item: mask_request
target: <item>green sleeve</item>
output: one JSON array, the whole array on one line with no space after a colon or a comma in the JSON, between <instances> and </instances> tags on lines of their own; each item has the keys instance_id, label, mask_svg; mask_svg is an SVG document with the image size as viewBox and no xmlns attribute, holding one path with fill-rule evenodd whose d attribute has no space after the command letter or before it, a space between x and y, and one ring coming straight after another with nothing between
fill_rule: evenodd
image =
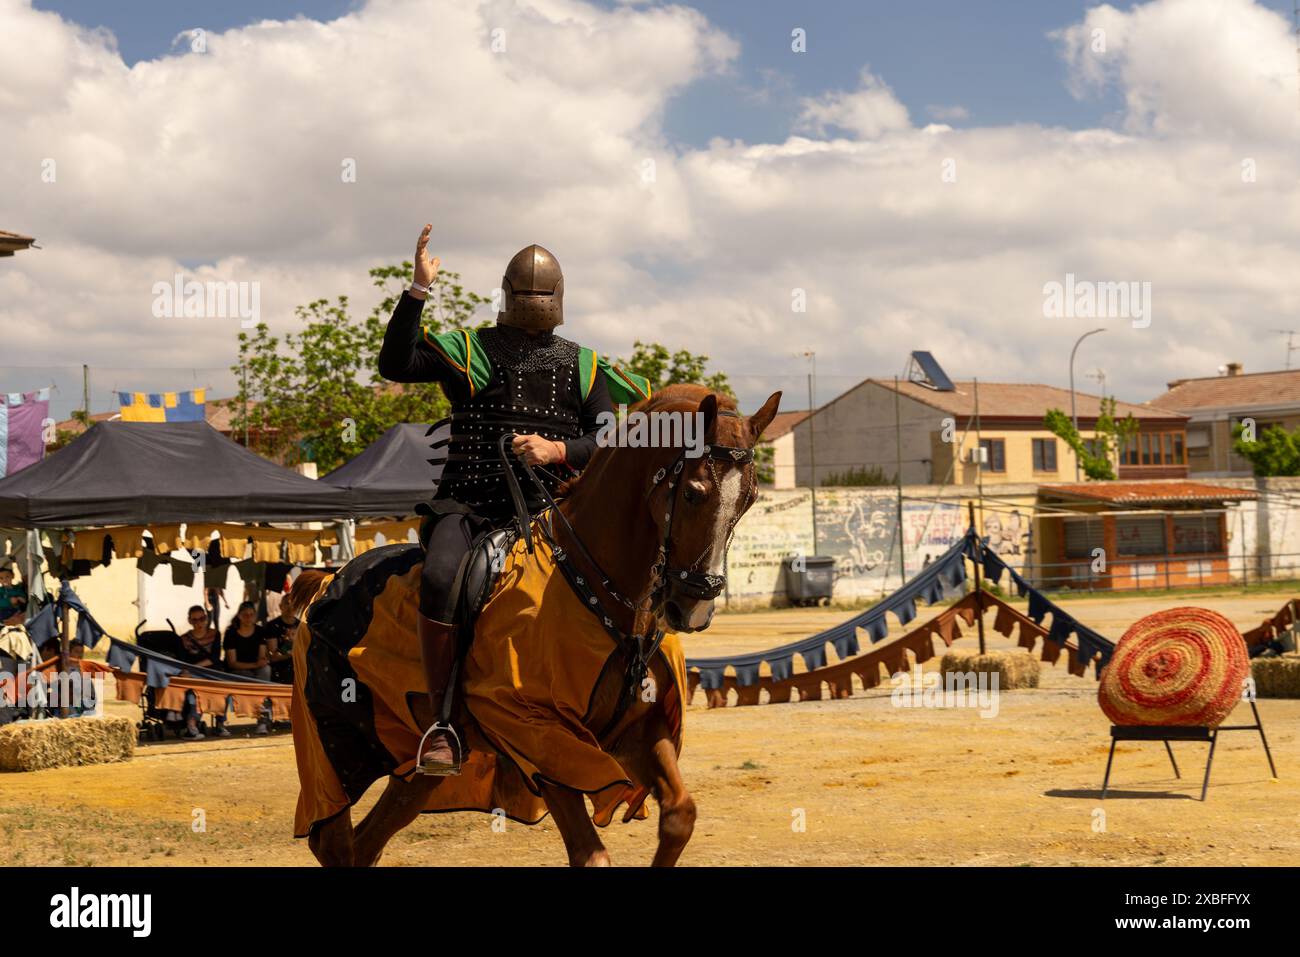
<instances>
[{"instance_id":1,"label":"green sleeve","mask_svg":"<svg viewBox=\"0 0 1300 957\"><path fill-rule=\"evenodd\" d=\"M595 375L602 374L606 377L607 387L614 405L631 405L650 397L652 391L649 381L644 377L626 371L595 354L592 350L584 348L580 350L580 379L584 400L589 393Z\"/></svg>"},{"instance_id":2,"label":"green sleeve","mask_svg":"<svg viewBox=\"0 0 1300 957\"><path fill-rule=\"evenodd\" d=\"M431 335L426 328L424 332L425 340L436 349L450 366L465 375L472 395L486 386L491 379L492 371L490 362L478 338L476 330L462 329Z\"/></svg>"}]
</instances>

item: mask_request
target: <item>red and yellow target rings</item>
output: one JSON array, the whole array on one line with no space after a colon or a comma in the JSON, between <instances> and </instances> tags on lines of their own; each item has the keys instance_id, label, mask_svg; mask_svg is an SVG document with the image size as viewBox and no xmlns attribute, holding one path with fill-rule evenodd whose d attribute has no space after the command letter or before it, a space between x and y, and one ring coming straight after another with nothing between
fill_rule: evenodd
<instances>
[{"instance_id":1,"label":"red and yellow target rings","mask_svg":"<svg viewBox=\"0 0 1300 957\"><path fill-rule=\"evenodd\" d=\"M1101 708L1115 725L1218 726L1240 701L1250 669L1246 645L1234 625L1218 613L1202 608L1180 607L1147 616L1134 623L1121 638L1111 660L1101 675L1098 697Z\"/></svg>"}]
</instances>

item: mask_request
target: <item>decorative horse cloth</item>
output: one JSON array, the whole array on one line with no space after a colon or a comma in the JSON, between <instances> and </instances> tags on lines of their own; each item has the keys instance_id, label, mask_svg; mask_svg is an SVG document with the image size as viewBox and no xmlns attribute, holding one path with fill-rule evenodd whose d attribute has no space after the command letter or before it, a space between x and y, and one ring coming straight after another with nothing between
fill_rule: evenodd
<instances>
[{"instance_id":1,"label":"decorative horse cloth","mask_svg":"<svg viewBox=\"0 0 1300 957\"><path fill-rule=\"evenodd\" d=\"M1250 669L1246 646L1235 626L1222 615L1204 608L1180 607L1149 615L1135 622L1121 638L1107 667L1102 671L1098 694L1101 708L1115 725L1218 726L1241 700Z\"/></svg>"},{"instance_id":2,"label":"decorative horse cloth","mask_svg":"<svg viewBox=\"0 0 1300 957\"><path fill-rule=\"evenodd\" d=\"M667 634L658 651L671 678L668 688L637 691L637 703L599 740L609 716L593 714L598 685L619 690L627 658L556 568L550 546L534 530L534 553L517 541L480 615L463 668L464 735L471 748L460 775L441 779L425 806L426 811L478 810L533 824L548 813L538 785L551 781L589 795L596 825L608 825L620 804L628 804L623 820L645 817L649 782L639 781L616 757L620 735L658 708L680 753L685 680L685 660L676 634ZM370 550L321 583L294 641L293 729L301 789L295 817L296 837L357 802L374 781L390 773L405 777L413 773L417 748L429 716L419 721L411 708L427 699L416 629L422 548L399 543Z\"/></svg>"}]
</instances>

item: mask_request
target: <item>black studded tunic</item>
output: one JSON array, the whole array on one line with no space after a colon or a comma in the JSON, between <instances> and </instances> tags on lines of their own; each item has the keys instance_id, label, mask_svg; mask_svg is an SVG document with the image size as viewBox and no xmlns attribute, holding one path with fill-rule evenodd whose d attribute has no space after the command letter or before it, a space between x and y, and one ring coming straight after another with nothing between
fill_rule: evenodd
<instances>
[{"instance_id":1,"label":"black studded tunic","mask_svg":"<svg viewBox=\"0 0 1300 957\"><path fill-rule=\"evenodd\" d=\"M504 433L535 434L565 443L565 463L534 469L552 490L562 479L585 466L594 452L601 412L614 413L604 375L594 375L586 397L582 396L578 345L549 332L536 337L507 325L476 330L474 339L490 364L490 379L476 385L469 370L462 368L422 334L419 321L424 303L404 292L387 327L378 365L381 375L396 382L439 382L452 407L448 457L435 497L458 502L486 518L505 518L513 512L496 443ZM531 511L545 504L515 463Z\"/></svg>"}]
</instances>

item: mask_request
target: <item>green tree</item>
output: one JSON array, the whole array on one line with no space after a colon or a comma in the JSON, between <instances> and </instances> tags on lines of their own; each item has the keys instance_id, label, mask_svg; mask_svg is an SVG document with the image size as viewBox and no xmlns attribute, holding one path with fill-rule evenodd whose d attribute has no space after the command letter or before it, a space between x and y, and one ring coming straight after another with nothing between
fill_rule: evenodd
<instances>
[{"instance_id":1,"label":"green tree","mask_svg":"<svg viewBox=\"0 0 1300 957\"><path fill-rule=\"evenodd\" d=\"M710 358L706 355L692 353L687 350L671 351L660 343L644 343L638 340L634 344L632 358L617 361L622 368L648 379L652 390L656 391L668 385L683 383L700 384L717 392L735 397L725 372L707 373L706 368Z\"/></svg>"},{"instance_id":2,"label":"green tree","mask_svg":"<svg viewBox=\"0 0 1300 957\"><path fill-rule=\"evenodd\" d=\"M1300 476L1300 427L1290 432L1283 428L1275 425L1265 428L1256 439L1248 440L1244 437L1246 432L1244 424L1238 423L1232 429L1234 451L1251 463L1255 476Z\"/></svg>"},{"instance_id":3,"label":"green tree","mask_svg":"<svg viewBox=\"0 0 1300 957\"><path fill-rule=\"evenodd\" d=\"M304 327L281 338L271 335L265 322L239 336L239 363L231 368L242 383L233 404L232 425L237 435L248 429L254 449L290 464L313 460L322 474L354 456L393 425L404 422L431 422L446 415L449 404L436 383L391 384L378 375L377 361L387 320L414 271L412 262L373 268L368 273L382 297L363 320L353 316L348 296L316 300L294 310ZM489 300L462 287L459 274L441 270L422 314L422 323L433 333L469 326L476 308Z\"/></svg>"},{"instance_id":4,"label":"green tree","mask_svg":"<svg viewBox=\"0 0 1300 957\"><path fill-rule=\"evenodd\" d=\"M1088 480L1112 480L1116 478L1114 463L1117 451L1125 446L1130 438L1138 432L1139 424L1130 412L1122 419L1116 418L1116 399L1104 396L1101 400L1101 409L1097 421L1094 439L1084 440L1075 428L1072 419L1060 409L1049 409L1044 420L1047 429L1060 438L1073 450Z\"/></svg>"}]
</instances>

